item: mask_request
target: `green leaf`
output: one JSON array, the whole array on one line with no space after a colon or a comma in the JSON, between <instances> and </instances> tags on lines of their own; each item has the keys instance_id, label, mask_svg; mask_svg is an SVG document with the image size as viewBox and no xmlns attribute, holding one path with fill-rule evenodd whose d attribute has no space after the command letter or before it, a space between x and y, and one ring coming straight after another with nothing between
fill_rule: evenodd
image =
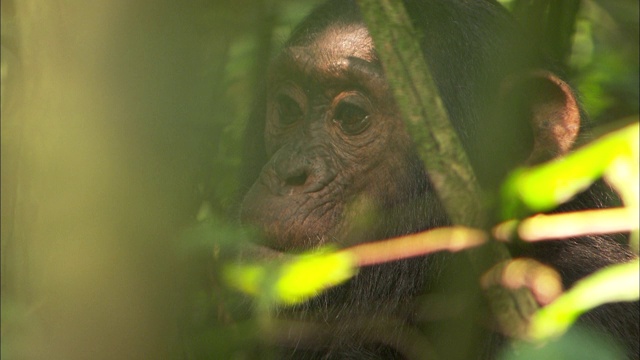
<instances>
[{"instance_id":1,"label":"green leaf","mask_svg":"<svg viewBox=\"0 0 640 360\"><path fill-rule=\"evenodd\" d=\"M628 263L613 265L596 272L589 276L577 282L575 286L566 292L552 303L538 311L531 320L529 335L533 340L541 340L561 335L571 326L580 315L596 307L606 303L622 301L636 301L640 296L640 260L637 259Z\"/></svg>"},{"instance_id":2,"label":"green leaf","mask_svg":"<svg viewBox=\"0 0 640 360\"><path fill-rule=\"evenodd\" d=\"M356 261L350 253L342 251L338 252L322 249L293 257L283 262L272 262L260 264L230 264L225 269L225 278L230 285L246 293L257 297L268 302L274 302L288 304L295 304L306 300L317 295L325 289L339 284L351 278L356 272Z\"/></svg>"},{"instance_id":3,"label":"green leaf","mask_svg":"<svg viewBox=\"0 0 640 360\"><path fill-rule=\"evenodd\" d=\"M627 168L633 172L635 167L635 175L637 180L638 162L638 122L611 133L603 137L565 157L557 159L535 167L516 169L507 179L502 188L503 214L504 220L522 216L524 212L537 212L550 210L587 188L595 181L609 171L612 166L618 167L620 163L629 164ZM633 182L623 181L621 188L638 188ZM624 201L625 192L620 190Z\"/></svg>"},{"instance_id":4,"label":"green leaf","mask_svg":"<svg viewBox=\"0 0 640 360\"><path fill-rule=\"evenodd\" d=\"M345 281L350 278L355 274L355 261L349 253L345 252L335 252L331 253L314 253L302 256L290 263L284 265L281 270L281 274L276 284L278 296L283 302L292 304L303 301L316 295L323 290L329 287L334 286Z\"/></svg>"},{"instance_id":5,"label":"green leaf","mask_svg":"<svg viewBox=\"0 0 640 360\"><path fill-rule=\"evenodd\" d=\"M547 342L542 347L541 344L524 341L516 342L512 346L504 347L501 354L496 358L502 360L529 360L552 359L573 360L596 359L623 359L627 358L616 340L611 338L607 334L599 333L577 326L572 328L560 338L553 339Z\"/></svg>"}]
</instances>

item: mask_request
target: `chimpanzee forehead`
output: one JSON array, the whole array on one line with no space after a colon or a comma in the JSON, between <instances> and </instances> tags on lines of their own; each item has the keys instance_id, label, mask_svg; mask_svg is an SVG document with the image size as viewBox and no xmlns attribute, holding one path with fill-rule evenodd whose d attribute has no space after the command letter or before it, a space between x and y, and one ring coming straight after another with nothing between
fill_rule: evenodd
<instances>
[{"instance_id":1,"label":"chimpanzee forehead","mask_svg":"<svg viewBox=\"0 0 640 360\"><path fill-rule=\"evenodd\" d=\"M314 40L309 47L313 48L317 51L333 57L340 58L356 57L371 62L375 61L375 50L373 42L366 27L361 24L354 24L340 25L336 24L327 28L316 36Z\"/></svg>"},{"instance_id":2,"label":"chimpanzee forehead","mask_svg":"<svg viewBox=\"0 0 640 360\"><path fill-rule=\"evenodd\" d=\"M276 60L276 67L281 71L287 72L296 71L307 76L334 77L340 77L353 65L354 61L379 66L373 42L366 27L360 24L335 24L324 29L320 32L314 34L304 41L289 45Z\"/></svg>"}]
</instances>

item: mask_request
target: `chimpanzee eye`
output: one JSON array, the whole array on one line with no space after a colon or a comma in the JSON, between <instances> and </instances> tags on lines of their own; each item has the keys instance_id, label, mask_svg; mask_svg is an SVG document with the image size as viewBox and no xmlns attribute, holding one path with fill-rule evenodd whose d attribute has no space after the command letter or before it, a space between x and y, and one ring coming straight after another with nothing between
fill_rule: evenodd
<instances>
[{"instance_id":1,"label":"chimpanzee eye","mask_svg":"<svg viewBox=\"0 0 640 360\"><path fill-rule=\"evenodd\" d=\"M340 126L344 133L351 135L359 134L367 128L370 122L369 120L370 116L368 111L357 105L348 101L341 101L336 108L334 115L334 119Z\"/></svg>"},{"instance_id":2,"label":"chimpanzee eye","mask_svg":"<svg viewBox=\"0 0 640 360\"><path fill-rule=\"evenodd\" d=\"M288 95L284 94L277 95L277 103L279 118L279 122L283 125L290 125L300 120L303 116L303 112L298 102Z\"/></svg>"}]
</instances>

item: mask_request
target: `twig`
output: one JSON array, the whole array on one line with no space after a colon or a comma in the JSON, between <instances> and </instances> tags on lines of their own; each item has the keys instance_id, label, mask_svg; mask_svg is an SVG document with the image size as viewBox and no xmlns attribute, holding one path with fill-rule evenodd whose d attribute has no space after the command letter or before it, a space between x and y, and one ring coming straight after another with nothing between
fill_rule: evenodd
<instances>
[{"instance_id":1,"label":"twig","mask_svg":"<svg viewBox=\"0 0 640 360\"><path fill-rule=\"evenodd\" d=\"M548 215L540 214L526 219L518 224L513 221L504 222L494 228L493 233L496 239L503 241L509 241L516 231L520 239L530 242L610 233L626 232L638 229L638 212L630 208L612 208L610 209L586 210L578 212L555 214Z\"/></svg>"},{"instance_id":2,"label":"twig","mask_svg":"<svg viewBox=\"0 0 640 360\"><path fill-rule=\"evenodd\" d=\"M358 266L367 266L402 259L424 255L444 250L455 252L471 248L486 243L488 236L484 231L463 227L454 227L440 228L418 233L376 242L361 244L341 250L348 252L356 258L356 262Z\"/></svg>"}]
</instances>

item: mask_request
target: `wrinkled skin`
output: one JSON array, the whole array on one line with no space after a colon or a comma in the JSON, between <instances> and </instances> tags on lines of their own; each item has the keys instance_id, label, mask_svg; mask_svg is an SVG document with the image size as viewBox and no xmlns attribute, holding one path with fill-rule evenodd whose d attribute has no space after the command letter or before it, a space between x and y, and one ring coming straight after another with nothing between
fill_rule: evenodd
<instances>
[{"instance_id":1,"label":"wrinkled skin","mask_svg":"<svg viewBox=\"0 0 640 360\"><path fill-rule=\"evenodd\" d=\"M426 182L415 182L416 177L427 179L401 119L375 53L372 41L365 27L358 25L344 27L330 27L309 42L289 47L282 52L272 66L269 79L265 133L266 154L269 159L256 182L245 197L242 218L244 222L261 226L269 240L268 246L281 250L301 249L337 241L344 244L377 239L381 236L380 229L350 227L368 210L373 214L387 213L426 191Z\"/></svg>"}]
</instances>

